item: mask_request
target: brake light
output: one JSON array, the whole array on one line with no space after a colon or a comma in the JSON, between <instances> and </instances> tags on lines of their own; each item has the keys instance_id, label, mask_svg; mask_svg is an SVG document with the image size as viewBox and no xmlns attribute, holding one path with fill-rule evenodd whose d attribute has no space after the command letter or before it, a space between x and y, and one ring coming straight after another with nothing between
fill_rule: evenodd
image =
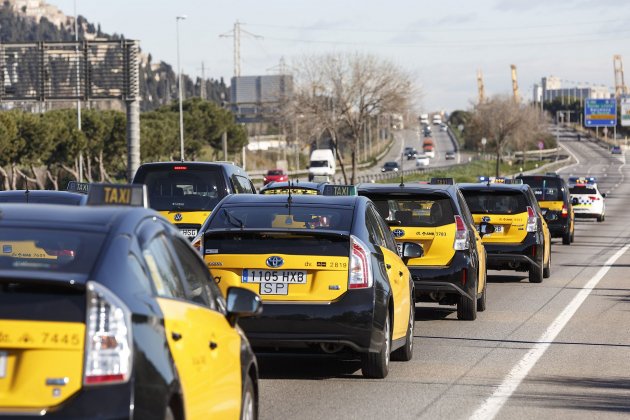
<instances>
[{"instance_id":1,"label":"brake light","mask_svg":"<svg viewBox=\"0 0 630 420\"><path fill-rule=\"evenodd\" d=\"M354 236L351 236L350 262L348 286L349 289L360 289L372 287L372 276L370 258L369 252L367 246Z\"/></svg>"},{"instance_id":2,"label":"brake light","mask_svg":"<svg viewBox=\"0 0 630 420\"><path fill-rule=\"evenodd\" d=\"M90 385L120 383L128 381L132 367L132 353L131 314L125 304L108 289L100 284L90 281L87 284L87 295L85 356L84 385Z\"/></svg>"},{"instance_id":3,"label":"brake light","mask_svg":"<svg viewBox=\"0 0 630 420\"><path fill-rule=\"evenodd\" d=\"M563 205L561 213L561 217L566 218L568 215L568 211L566 207L566 206Z\"/></svg>"},{"instance_id":4,"label":"brake light","mask_svg":"<svg viewBox=\"0 0 630 420\"><path fill-rule=\"evenodd\" d=\"M174 166L173 170L186 170L189 168L186 166Z\"/></svg>"},{"instance_id":5,"label":"brake light","mask_svg":"<svg viewBox=\"0 0 630 420\"><path fill-rule=\"evenodd\" d=\"M533 207L529 206L527 206L528 219L527 220L526 231L529 232L536 232L537 230L537 219L538 219L535 212L534 211Z\"/></svg>"},{"instance_id":6,"label":"brake light","mask_svg":"<svg viewBox=\"0 0 630 420\"><path fill-rule=\"evenodd\" d=\"M468 249L468 230L465 225L461 216L455 215L456 232L455 237L453 248L456 250L464 250Z\"/></svg>"}]
</instances>

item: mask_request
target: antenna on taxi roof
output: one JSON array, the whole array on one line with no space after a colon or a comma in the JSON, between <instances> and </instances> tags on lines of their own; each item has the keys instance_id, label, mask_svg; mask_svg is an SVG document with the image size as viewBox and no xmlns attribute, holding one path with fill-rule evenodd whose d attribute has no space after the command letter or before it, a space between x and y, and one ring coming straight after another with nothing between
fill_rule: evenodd
<instances>
[{"instance_id":1,"label":"antenna on taxi roof","mask_svg":"<svg viewBox=\"0 0 630 420\"><path fill-rule=\"evenodd\" d=\"M402 187L406 186L404 184L404 176L401 172L401 181L399 186Z\"/></svg>"}]
</instances>

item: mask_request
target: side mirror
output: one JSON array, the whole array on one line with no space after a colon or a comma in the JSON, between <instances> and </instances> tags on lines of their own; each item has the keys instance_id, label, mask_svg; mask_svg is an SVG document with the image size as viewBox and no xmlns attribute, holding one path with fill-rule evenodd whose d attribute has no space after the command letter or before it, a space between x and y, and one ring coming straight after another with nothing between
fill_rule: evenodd
<instances>
[{"instance_id":1,"label":"side mirror","mask_svg":"<svg viewBox=\"0 0 630 420\"><path fill-rule=\"evenodd\" d=\"M558 220L558 216L557 213L553 212L553 213L548 211L544 216L545 220L548 221L553 221Z\"/></svg>"},{"instance_id":2,"label":"side mirror","mask_svg":"<svg viewBox=\"0 0 630 420\"><path fill-rule=\"evenodd\" d=\"M606 198L606 193L603 193L601 194L603 198Z\"/></svg>"},{"instance_id":3,"label":"side mirror","mask_svg":"<svg viewBox=\"0 0 630 420\"><path fill-rule=\"evenodd\" d=\"M228 289L227 296L227 318L231 326L235 325L239 318L259 315L262 311L262 304L259 296L255 293L247 289L236 287L232 287Z\"/></svg>"},{"instance_id":4,"label":"side mirror","mask_svg":"<svg viewBox=\"0 0 630 420\"><path fill-rule=\"evenodd\" d=\"M424 251L422 246L416 243L408 242L404 242L402 245L403 250L402 251L402 259L405 264L407 263L409 259L422 257L424 255Z\"/></svg>"},{"instance_id":5,"label":"side mirror","mask_svg":"<svg viewBox=\"0 0 630 420\"><path fill-rule=\"evenodd\" d=\"M580 202L579 201L577 197L573 197L575 198L572 198L572 205L576 205Z\"/></svg>"},{"instance_id":6,"label":"side mirror","mask_svg":"<svg viewBox=\"0 0 630 420\"><path fill-rule=\"evenodd\" d=\"M495 232L495 228L493 224L486 222L482 222L479 226L479 233L481 237L485 236L485 235L494 233Z\"/></svg>"}]
</instances>

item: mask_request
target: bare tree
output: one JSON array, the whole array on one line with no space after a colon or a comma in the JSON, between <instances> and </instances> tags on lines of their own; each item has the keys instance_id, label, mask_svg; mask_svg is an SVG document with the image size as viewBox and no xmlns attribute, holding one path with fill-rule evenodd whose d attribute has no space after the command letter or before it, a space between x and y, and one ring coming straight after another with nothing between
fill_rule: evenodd
<instances>
[{"instance_id":1,"label":"bare tree","mask_svg":"<svg viewBox=\"0 0 630 420\"><path fill-rule=\"evenodd\" d=\"M370 54L353 53L349 54L331 54L304 57L296 63L295 93L293 104L297 113L305 115L316 129L327 130L331 133L335 147L339 152L339 134L342 130L348 133L352 168L350 183L354 183L356 178L358 150L359 141L370 119L379 115L393 113L403 113L414 93L409 74L393 63ZM343 156L337 153L346 183L347 181Z\"/></svg>"},{"instance_id":2,"label":"bare tree","mask_svg":"<svg viewBox=\"0 0 630 420\"><path fill-rule=\"evenodd\" d=\"M496 176L499 176L499 166L501 157L509 146L526 147L533 141L533 136L542 132L542 120L537 111L526 105L517 104L511 96L496 96L476 106L467 129L468 135L479 140L484 137L488 139L488 145L496 157Z\"/></svg>"}]
</instances>

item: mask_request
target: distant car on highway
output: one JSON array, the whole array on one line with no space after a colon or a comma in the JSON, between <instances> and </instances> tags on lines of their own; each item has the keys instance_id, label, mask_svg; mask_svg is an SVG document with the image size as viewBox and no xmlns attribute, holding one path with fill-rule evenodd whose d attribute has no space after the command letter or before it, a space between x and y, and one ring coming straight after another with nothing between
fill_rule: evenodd
<instances>
[{"instance_id":1,"label":"distant car on highway","mask_svg":"<svg viewBox=\"0 0 630 420\"><path fill-rule=\"evenodd\" d=\"M282 169L271 169L267 171L267 173L263 178L263 185L266 185L271 182L284 182L288 181L288 174Z\"/></svg>"},{"instance_id":2,"label":"distant car on highway","mask_svg":"<svg viewBox=\"0 0 630 420\"><path fill-rule=\"evenodd\" d=\"M432 132L430 126L425 126L423 129L423 133L425 137L430 137Z\"/></svg>"},{"instance_id":3,"label":"distant car on highway","mask_svg":"<svg viewBox=\"0 0 630 420\"><path fill-rule=\"evenodd\" d=\"M403 154L406 156L407 160L411 160L415 158L417 154L417 150L415 148L407 146L408 147L405 147Z\"/></svg>"},{"instance_id":4,"label":"distant car on highway","mask_svg":"<svg viewBox=\"0 0 630 420\"><path fill-rule=\"evenodd\" d=\"M430 157L425 154L420 154L422 155L417 155L415 165L417 167L424 167L429 166L430 162Z\"/></svg>"},{"instance_id":5,"label":"distant car on highway","mask_svg":"<svg viewBox=\"0 0 630 420\"><path fill-rule=\"evenodd\" d=\"M451 151L449 151L445 153L445 159L448 160L454 160L456 156L455 157L455 152Z\"/></svg>"},{"instance_id":6,"label":"distant car on highway","mask_svg":"<svg viewBox=\"0 0 630 420\"><path fill-rule=\"evenodd\" d=\"M395 172L399 171L400 167L398 163L394 161L389 161L391 162L386 162L381 169L382 172L386 172L395 171Z\"/></svg>"},{"instance_id":7,"label":"distant car on highway","mask_svg":"<svg viewBox=\"0 0 630 420\"><path fill-rule=\"evenodd\" d=\"M622 150L620 146L612 146L611 150L611 154L622 154Z\"/></svg>"}]
</instances>

